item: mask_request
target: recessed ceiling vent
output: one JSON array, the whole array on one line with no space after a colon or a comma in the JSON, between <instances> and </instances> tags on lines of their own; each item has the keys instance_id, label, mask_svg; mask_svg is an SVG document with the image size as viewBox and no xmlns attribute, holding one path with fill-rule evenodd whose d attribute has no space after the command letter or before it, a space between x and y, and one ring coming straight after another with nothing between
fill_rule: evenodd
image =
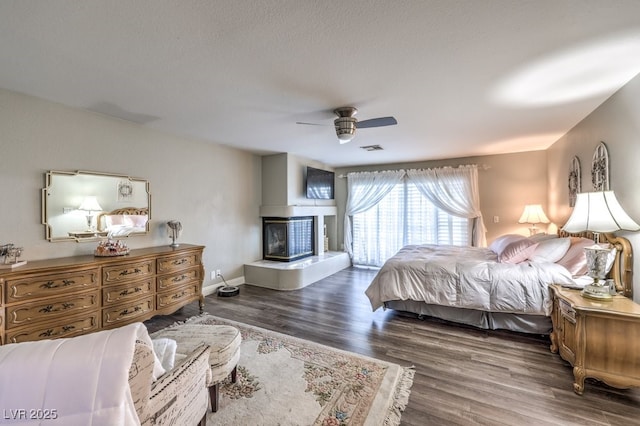
<instances>
[{"instance_id":1,"label":"recessed ceiling vent","mask_svg":"<svg viewBox=\"0 0 640 426\"><path fill-rule=\"evenodd\" d=\"M383 150L383 148L379 145L369 145L367 146L360 146L360 148L365 150L368 151L374 151Z\"/></svg>"}]
</instances>

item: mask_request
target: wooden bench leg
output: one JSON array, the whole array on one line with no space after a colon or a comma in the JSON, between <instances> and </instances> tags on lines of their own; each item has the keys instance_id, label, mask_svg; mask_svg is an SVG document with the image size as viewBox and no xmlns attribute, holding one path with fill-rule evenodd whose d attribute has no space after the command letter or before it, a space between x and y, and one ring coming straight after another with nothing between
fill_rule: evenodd
<instances>
[{"instance_id":1,"label":"wooden bench leg","mask_svg":"<svg viewBox=\"0 0 640 426\"><path fill-rule=\"evenodd\" d=\"M210 398L212 411L212 412L216 413L218 410L219 394L219 387L220 385L221 384L217 383L209 387Z\"/></svg>"},{"instance_id":2,"label":"wooden bench leg","mask_svg":"<svg viewBox=\"0 0 640 426\"><path fill-rule=\"evenodd\" d=\"M217 412L219 404L219 393L220 383L217 383L209 387L210 398L212 410L212 412ZM237 365L230 374L231 382L236 384L237 380Z\"/></svg>"},{"instance_id":3,"label":"wooden bench leg","mask_svg":"<svg viewBox=\"0 0 640 426\"><path fill-rule=\"evenodd\" d=\"M205 412L204 416L202 418L199 423L199 426L206 426L206 421L207 413Z\"/></svg>"}]
</instances>

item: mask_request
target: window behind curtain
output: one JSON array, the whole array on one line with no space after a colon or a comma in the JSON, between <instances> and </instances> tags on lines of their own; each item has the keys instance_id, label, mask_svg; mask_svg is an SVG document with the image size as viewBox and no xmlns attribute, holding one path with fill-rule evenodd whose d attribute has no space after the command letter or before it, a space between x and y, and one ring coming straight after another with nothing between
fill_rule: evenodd
<instances>
[{"instance_id":1,"label":"window behind curtain","mask_svg":"<svg viewBox=\"0 0 640 426\"><path fill-rule=\"evenodd\" d=\"M469 219L452 216L437 208L425 197L421 195L415 185L405 182L399 184L378 204L366 212L354 215L352 223L353 235L354 264L365 266L380 266L406 244L469 245Z\"/></svg>"}]
</instances>

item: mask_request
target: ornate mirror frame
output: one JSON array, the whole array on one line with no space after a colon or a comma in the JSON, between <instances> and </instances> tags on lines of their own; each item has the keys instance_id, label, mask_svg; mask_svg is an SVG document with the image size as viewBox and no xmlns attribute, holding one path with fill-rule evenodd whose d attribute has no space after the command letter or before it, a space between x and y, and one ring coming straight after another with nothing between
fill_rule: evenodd
<instances>
[{"instance_id":1,"label":"ornate mirror frame","mask_svg":"<svg viewBox=\"0 0 640 426\"><path fill-rule=\"evenodd\" d=\"M569 199L569 206L574 208L578 192L579 193L582 192L581 177L581 166L579 158L576 156L574 156L571 162L570 166L568 179Z\"/></svg>"},{"instance_id":2,"label":"ornate mirror frame","mask_svg":"<svg viewBox=\"0 0 640 426\"><path fill-rule=\"evenodd\" d=\"M609 185L609 160L607 147L604 142L600 142L594 151L592 162L592 169L591 167L593 191L606 191L610 190Z\"/></svg>"},{"instance_id":3,"label":"ornate mirror frame","mask_svg":"<svg viewBox=\"0 0 640 426\"><path fill-rule=\"evenodd\" d=\"M92 241L112 235L117 239L126 236L143 235L149 233L149 221L151 217L151 198L148 180L117 174L86 171L69 172L52 170L45 174L45 186L42 190L42 223L45 227L45 237L49 242L68 241ZM99 205L94 208L86 207L86 202L90 198Z\"/></svg>"}]
</instances>

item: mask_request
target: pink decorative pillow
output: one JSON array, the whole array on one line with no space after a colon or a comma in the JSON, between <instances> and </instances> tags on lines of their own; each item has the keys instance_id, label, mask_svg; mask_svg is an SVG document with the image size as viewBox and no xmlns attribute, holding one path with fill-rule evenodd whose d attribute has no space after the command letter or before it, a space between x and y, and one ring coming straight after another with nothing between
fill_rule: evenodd
<instances>
[{"instance_id":1,"label":"pink decorative pillow","mask_svg":"<svg viewBox=\"0 0 640 426\"><path fill-rule=\"evenodd\" d=\"M587 238L575 237L571 237L570 242L571 242L570 247L565 255L555 263L565 267L573 276L579 276L586 275L588 270L584 248L591 246L594 244L593 240Z\"/></svg>"},{"instance_id":2,"label":"pink decorative pillow","mask_svg":"<svg viewBox=\"0 0 640 426\"><path fill-rule=\"evenodd\" d=\"M524 261L528 259L535 251L539 243L535 243L530 240L526 238L525 239L511 243L504 249L499 257L499 262L504 263L509 263L516 264Z\"/></svg>"},{"instance_id":3,"label":"pink decorative pillow","mask_svg":"<svg viewBox=\"0 0 640 426\"><path fill-rule=\"evenodd\" d=\"M145 227L148 219L148 215L129 215L132 225L133 226L137 228L141 228Z\"/></svg>"},{"instance_id":4,"label":"pink decorative pillow","mask_svg":"<svg viewBox=\"0 0 640 426\"><path fill-rule=\"evenodd\" d=\"M105 218L106 226L108 227L125 224L126 220L125 215L106 215Z\"/></svg>"},{"instance_id":5,"label":"pink decorative pillow","mask_svg":"<svg viewBox=\"0 0 640 426\"><path fill-rule=\"evenodd\" d=\"M497 254L499 258L508 245L512 243L517 241L526 240L525 236L514 234L507 234L497 238L493 241L489 247L490 250Z\"/></svg>"},{"instance_id":6,"label":"pink decorative pillow","mask_svg":"<svg viewBox=\"0 0 640 426\"><path fill-rule=\"evenodd\" d=\"M544 240L538 243L538 245L532 256L528 258L534 262L547 262L554 263L561 259L568 251L571 242L569 237L561 238Z\"/></svg>"}]
</instances>

